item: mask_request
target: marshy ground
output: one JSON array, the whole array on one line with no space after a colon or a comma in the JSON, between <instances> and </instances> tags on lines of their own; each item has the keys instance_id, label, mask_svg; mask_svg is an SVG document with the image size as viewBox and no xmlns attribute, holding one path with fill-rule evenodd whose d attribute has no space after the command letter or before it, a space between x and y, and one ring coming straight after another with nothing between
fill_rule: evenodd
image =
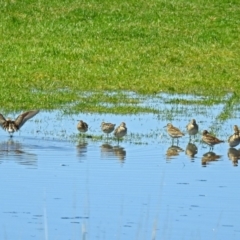
<instances>
[{"instance_id":1,"label":"marshy ground","mask_svg":"<svg viewBox=\"0 0 240 240\"><path fill-rule=\"evenodd\" d=\"M239 67L240 63L239 14L239 1L154 1L78 1L74 0L60 1L9 1L0 2L1 16L0 54L1 113L13 117L26 110L41 109L40 113L24 125L20 132L9 140L8 133L0 131L0 186L3 193L0 200L2 225L1 239L12 239L130 239L239 239L239 198L237 194L239 178L238 149L229 149L227 142L215 147L213 151L201 143L199 134L191 146L187 135L179 140L179 145L173 147L164 127L169 121L184 131L187 123L195 117L201 130L207 129L225 141L232 133L233 125L238 124L239 114ZM102 121L119 124L123 121L127 123L128 133L119 144L112 136L107 140L100 127ZM78 133L76 127L79 118L89 123L89 131L84 135Z\"/></svg>"},{"instance_id":2,"label":"marshy ground","mask_svg":"<svg viewBox=\"0 0 240 240\"><path fill-rule=\"evenodd\" d=\"M197 108L176 103L159 103L158 107L166 112L170 109L177 112L174 116L149 113L133 115L95 114L88 114L66 115L63 111L47 112L42 111L23 126L20 132L10 139L7 132L2 131L0 139L0 174L2 178L1 184L4 194L0 201L3 209L0 213L5 237L17 239L20 233L24 239L54 238L61 239L90 239L94 238L111 239L116 237L127 239L145 239L153 237L153 239L179 239L179 235L185 239L211 238L224 239L230 236L238 238L240 227L237 220L239 215L238 208L239 199L237 195L239 170L238 163L238 148L230 150L226 142L214 147L213 152L200 141L200 133L190 145L188 134L179 140L179 144L173 146L164 126L170 121L186 133L185 127L193 115L197 119L201 132L204 128L209 129L225 141L232 132L232 128L239 118L238 112L235 112L234 117L225 121L215 121L224 106L220 105L211 107L202 106ZM100 125L102 121L110 121L117 124L124 120L128 128L128 134L119 144L112 136L107 140L106 135L102 133ZM89 123L89 131L84 135L79 133L76 127L79 118Z\"/></svg>"}]
</instances>

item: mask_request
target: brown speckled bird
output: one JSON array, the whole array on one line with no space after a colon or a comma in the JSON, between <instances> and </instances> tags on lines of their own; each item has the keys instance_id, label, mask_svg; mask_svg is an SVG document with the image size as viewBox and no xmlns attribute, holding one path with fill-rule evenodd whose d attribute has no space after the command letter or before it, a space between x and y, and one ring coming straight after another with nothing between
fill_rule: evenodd
<instances>
[{"instance_id":1,"label":"brown speckled bird","mask_svg":"<svg viewBox=\"0 0 240 240\"><path fill-rule=\"evenodd\" d=\"M213 150L213 146L217 144L225 142L222 140L220 140L216 137L212 135L206 130L204 130L202 134L202 141L209 145L211 150L212 148Z\"/></svg>"},{"instance_id":2,"label":"brown speckled bird","mask_svg":"<svg viewBox=\"0 0 240 240\"><path fill-rule=\"evenodd\" d=\"M77 125L77 128L79 131L84 133L88 131L88 124L87 123L82 121L83 120L80 120Z\"/></svg>"},{"instance_id":3,"label":"brown speckled bird","mask_svg":"<svg viewBox=\"0 0 240 240\"><path fill-rule=\"evenodd\" d=\"M198 132L198 124L197 124L195 119L192 119L188 125L186 126L189 136L190 134L190 138L191 140L191 136L195 136Z\"/></svg>"},{"instance_id":4,"label":"brown speckled bird","mask_svg":"<svg viewBox=\"0 0 240 240\"><path fill-rule=\"evenodd\" d=\"M118 141L119 144L119 139L126 135L127 133L127 128L125 123L123 122L115 129L114 134L114 136L117 137Z\"/></svg>"},{"instance_id":5,"label":"brown speckled bird","mask_svg":"<svg viewBox=\"0 0 240 240\"><path fill-rule=\"evenodd\" d=\"M107 139L108 137L108 136L112 131L113 133L116 124L102 122L101 125L101 130L105 133L107 134Z\"/></svg>"},{"instance_id":6,"label":"brown speckled bird","mask_svg":"<svg viewBox=\"0 0 240 240\"><path fill-rule=\"evenodd\" d=\"M35 116L39 111L40 110L30 110L32 111L28 111L21 114L14 120L12 120L9 118L5 119L3 115L1 113L0 116L0 126L11 135L9 136L12 137L14 132L18 131L25 123L28 120Z\"/></svg>"},{"instance_id":7,"label":"brown speckled bird","mask_svg":"<svg viewBox=\"0 0 240 240\"><path fill-rule=\"evenodd\" d=\"M232 135L228 138L228 142L230 147L235 147L240 143L240 139L239 130L237 125L234 125L234 134Z\"/></svg>"},{"instance_id":8,"label":"brown speckled bird","mask_svg":"<svg viewBox=\"0 0 240 240\"><path fill-rule=\"evenodd\" d=\"M178 138L179 138L185 135L185 134L181 132L178 128L174 127L171 123L169 123L164 127L167 127L167 133L171 136L172 140L172 145L173 143L174 138L177 138L177 144L178 142Z\"/></svg>"}]
</instances>

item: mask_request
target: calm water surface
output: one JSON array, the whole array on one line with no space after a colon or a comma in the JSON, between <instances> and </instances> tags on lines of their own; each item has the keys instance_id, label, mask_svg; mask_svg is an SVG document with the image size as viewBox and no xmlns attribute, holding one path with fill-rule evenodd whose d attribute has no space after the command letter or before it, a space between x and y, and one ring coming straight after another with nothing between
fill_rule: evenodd
<instances>
[{"instance_id":1,"label":"calm water surface","mask_svg":"<svg viewBox=\"0 0 240 240\"><path fill-rule=\"evenodd\" d=\"M20 133L16 133L11 140L3 130L0 136L0 187L2 191L0 202L1 209L0 214L0 239L47 239L51 240L102 239L108 240L117 239L127 240L168 239L240 239L240 227L239 216L240 212L238 188L240 172L236 155L236 149L229 149L227 143L216 146L213 152L209 152L209 148L200 142L200 135L190 145L188 135L179 140L179 146L172 146L164 128L168 120L163 117L149 114L134 116L94 115L87 114L74 116L65 116L58 112L47 113L42 111L36 117L25 124ZM88 122L90 127L89 135L101 135L100 127L101 121L110 121L118 125L121 121L125 121L129 129L128 135L125 140L118 145L116 141L103 139L96 141L88 138L73 142L69 136L77 135L76 126L78 118ZM201 109L195 113L201 129L218 128L217 135L225 141L231 133L233 125L237 123L237 118L218 124L215 119L217 112L212 108L203 114ZM171 120L173 124L185 131L185 126L192 117L189 112Z\"/></svg>"}]
</instances>

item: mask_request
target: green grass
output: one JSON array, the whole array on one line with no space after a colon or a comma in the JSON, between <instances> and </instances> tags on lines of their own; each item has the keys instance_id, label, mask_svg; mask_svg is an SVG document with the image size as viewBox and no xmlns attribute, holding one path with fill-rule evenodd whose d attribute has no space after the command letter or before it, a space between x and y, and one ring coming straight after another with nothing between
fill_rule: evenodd
<instances>
[{"instance_id":1,"label":"green grass","mask_svg":"<svg viewBox=\"0 0 240 240\"><path fill-rule=\"evenodd\" d=\"M88 1L70 0L63 1L29 0L9 0L0 2L1 29L0 40L0 81L1 89L0 100L2 104L2 109L9 111L34 108L47 109L56 109L65 107L74 112L80 111L122 113L154 112L154 109L141 107L137 104L142 100L132 97L129 91L150 96L160 92L192 94L210 96L210 101L206 104L218 102L228 93L234 92L235 102L239 103L240 89L240 2L236 0L211 0L207 1L199 0L151 0L147 1L125 0L108 1L104 0L92 0ZM117 93L113 97L112 92Z\"/></svg>"}]
</instances>

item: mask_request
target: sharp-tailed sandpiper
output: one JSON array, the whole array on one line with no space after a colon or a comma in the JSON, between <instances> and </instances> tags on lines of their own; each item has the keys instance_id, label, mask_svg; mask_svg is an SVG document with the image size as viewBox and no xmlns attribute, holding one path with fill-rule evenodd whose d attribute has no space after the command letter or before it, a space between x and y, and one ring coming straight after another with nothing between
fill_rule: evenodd
<instances>
[{"instance_id":1,"label":"sharp-tailed sandpiper","mask_svg":"<svg viewBox=\"0 0 240 240\"><path fill-rule=\"evenodd\" d=\"M81 132L84 133L88 131L88 124L85 122L81 120L80 120L77 125L77 129Z\"/></svg>"},{"instance_id":2,"label":"sharp-tailed sandpiper","mask_svg":"<svg viewBox=\"0 0 240 240\"><path fill-rule=\"evenodd\" d=\"M125 123L123 122L115 129L114 134L114 136L117 137L118 141L119 144L119 139L126 135L127 133L127 128Z\"/></svg>"},{"instance_id":3,"label":"sharp-tailed sandpiper","mask_svg":"<svg viewBox=\"0 0 240 240\"><path fill-rule=\"evenodd\" d=\"M172 144L175 137L176 139L177 137L177 144L178 142L178 138L179 138L185 135L185 134L180 131L177 127L175 127L170 123L169 123L166 125L168 134L170 135L172 139Z\"/></svg>"},{"instance_id":4,"label":"sharp-tailed sandpiper","mask_svg":"<svg viewBox=\"0 0 240 240\"><path fill-rule=\"evenodd\" d=\"M220 140L216 137L212 135L206 130L204 130L202 134L202 141L209 145L211 150L212 148L213 150L214 145L219 144L225 142L222 140Z\"/></svg>"},{"instance_id":5,"label":"sharp-tailed sandpiper","mask_svg":"<svg viewBox=\"0 0 240 240\"><path fill-rule=\"evenodd\" d=\"M102 122L101 125L101 130L105 133L107 134L107 139L108 137L108 136L112 131L113 133L116 124Z\"/></svg>"}]
</instances>

